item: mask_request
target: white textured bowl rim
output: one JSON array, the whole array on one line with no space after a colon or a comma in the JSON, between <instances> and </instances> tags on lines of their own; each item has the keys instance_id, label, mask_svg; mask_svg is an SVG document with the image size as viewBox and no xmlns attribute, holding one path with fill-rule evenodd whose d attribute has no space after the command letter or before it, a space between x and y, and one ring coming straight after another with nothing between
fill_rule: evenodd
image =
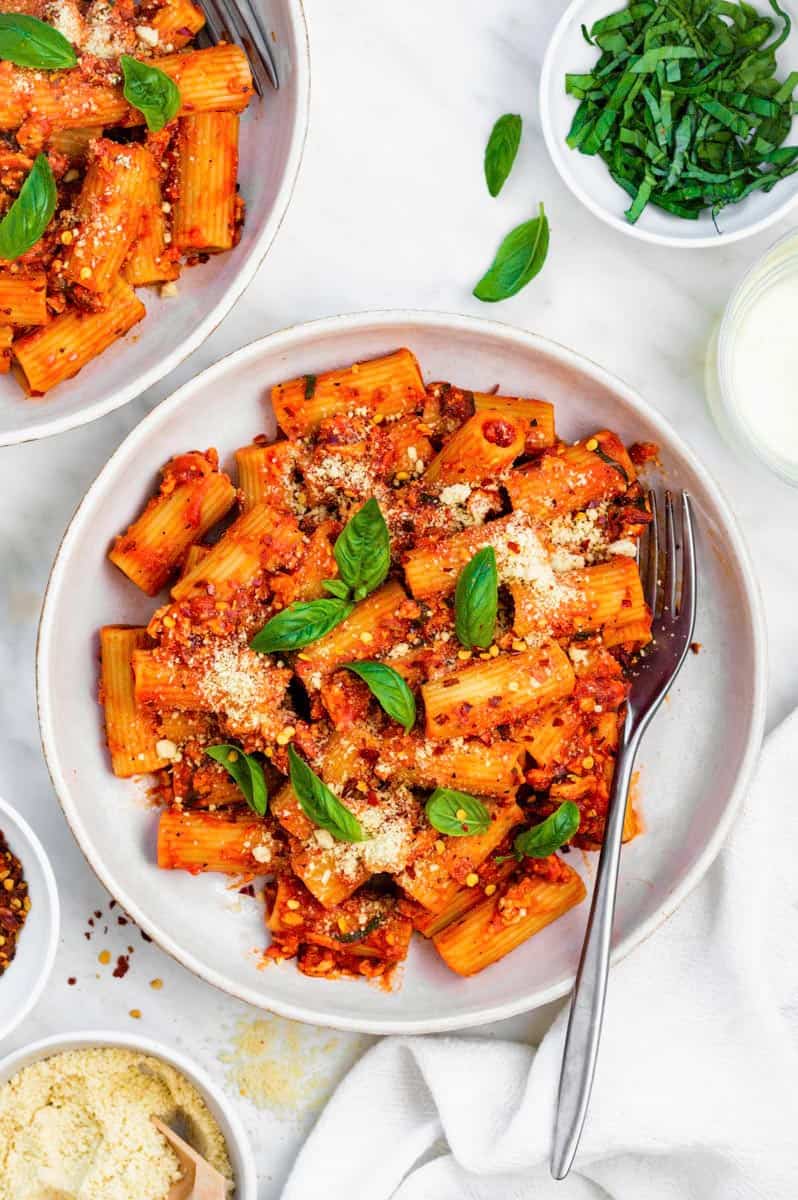
<instances>
[{"instance_id":1,"label":"white textured bowl rim","mask_svg":"<svg viewBox=\"0 0 798 1200\"><path fill-rule=\"evenodd\" d=\"M44 755L55 791L77 842L100 881L159 946L189 969L219 989L257 1007L285 1017L347 1031L378 1034L443 1032L480 1025L531 1010L570 992L573 976L471 1015L441 1016L435 1019L351 1018L336 1011L319 1016L319 1011L265 997L256 989L233 985L187 951L142 912L134 897L118 884L111 872L91 857L88 833L72 805L66 781L51 747L52 712L44 681L49 673L51 593L59 581L82 522L81 516L97 483L118 458L144 440L151 426L165 418L188 399L198 379L206 384L220 381L229 370L257 359L266 351L277 355L318 335L415 324L426 329L471 331L513 341L525 349L544 353L590 374L638 410L705 480L705 486L725 524L731 552L740 566L750 604L753 637L754 687L750 732L738 775L721 821L689 871L658 910L614 947L613 962L618 962L668 918L702 878L716 856L741 805L756 764L764 730L766 699L766 636L759 584L735 516L714 480L665 419L644 401L635 389L589 359L549 339L494 320L422 310L383 310L343 315L292 326L265 336L226 356L189 381L147 415L125 438L84 496L66 530L50 572L42 608L37 641L37 708Z\"/></svg>"},{"instance_id":2,"label":"white textured bowl rim","mask_svg":"<svg viewBox=\"0 0 798 1200\"><path fill-rule=\"evenodd\" d=\"M232 1137L224 1140L234 1143L242 1168L235 1180L238 1200L257 1200L257 1172L250 1142L236 1109L222 1090L199 1065L179 1051L147 1038L112 1030L82 1030L49 1036L21 1047L0 1059L0 1075L15 1073L22 1068L23 1061L35 1056L32 1061L39 1061L70 1050L90 1048L115 1048L130 1049L164 1061L186 1076L203 1095L203 1099L210 1097L223 1113Z\"/></svg>"},{"instance_id":3,"label":"white textured bowl rim","mask_svg":"<svg viewBox=\"0 0 798 1200\"><path fill-rule=\"evenodd\" d=\"M20 1006L6 1025L0 1025L0 1042L20 1024L36 1005L52 972L60 934L60 904L55 876L47 854L38 837L19 811L0 797L0 831L8 833L3 828L2 818L4 814L14 822L27 844L26 849L32 852L42 872L47 896L48 918L47 944L35 985L30 991L24 1003ZM23 925L18 945L22 946L26 931ZM25 872L24 851L18 856ZM8 969L13 971L13 960Z\"/></svg>"},{"instance_id":4,"label":"white textured bowl rim","mask_svg":"<svg viewBox=\"0 0 798 1200\"><path fill-rule=\"evenodd\" d=\"M295 188L307 138L310 100L310 53L307 23L302 0L288 0L288 10L294 25L300 50L295 66L297 81L297 118L283 178L263 230L242 262L238 273L223 296L196 326L191 334L182 340L171 353L161 358L148 371L141 373L124 387L113 390L108 396L77 411L58 418L47 419L45 400L42 410L45 415L38 421L18 430L0 434L0 446L22 444L52 436L89 423L129 403L174 370L210 336L234 306L251 282L265 258L282 224Z\"/></svg>"},{"instance_id":5,"label":"white textured bowl rim","mask_svg":"<svg viewBox=\"0 0 798 1200\"><path fill-rule=\"evenodd\" d=\"M573 0L555 26L544 56L539 87L539 109L543 134L550 157L561 179L569 189L592 213L606 224L630 236L650 243L673 248L698 249L722 248L762 232L786 216L798 202L798 194L792 196L765 216L733 232L714 236L690 238L652 232L615 215L597 203L575 178L563 172L556 150L559 146L559 138L553 124L549 96L553 81L554 59L560 43L571 25L577 19L579 11L589 0ZM614 7L608 0L608 10Z\"/></svg>"}]
</instances>

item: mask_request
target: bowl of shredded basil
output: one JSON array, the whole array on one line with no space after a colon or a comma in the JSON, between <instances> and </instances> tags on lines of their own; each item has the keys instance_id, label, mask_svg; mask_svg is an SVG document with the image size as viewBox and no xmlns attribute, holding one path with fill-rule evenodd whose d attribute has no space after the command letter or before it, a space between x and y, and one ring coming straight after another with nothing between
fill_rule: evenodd
<instances>
[{"instance_id":1,"label":"bowl of shredded basil","mask_svg":"<svg viewBox=\"0 0 798 1200\"><path fill-rule=\"evenodd\" d=\"M793 30L790 12L777 0L753 4L740 0L635 0L613 12L607 0L574 0L559 22L548 47L541 76L540 108L545 141L557 170L571 191L601 220L646 241L685 247L721 246L763 230L785 216L798 197L798 29Z\"/></svg>"}]
</instances>

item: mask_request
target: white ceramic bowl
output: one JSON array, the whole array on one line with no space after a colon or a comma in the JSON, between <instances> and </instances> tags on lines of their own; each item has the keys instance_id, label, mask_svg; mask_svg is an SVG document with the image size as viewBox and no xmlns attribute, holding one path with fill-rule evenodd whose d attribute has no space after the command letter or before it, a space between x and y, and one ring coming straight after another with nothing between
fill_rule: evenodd
<instances>
[{"instance_id":1,"label":"white ceramic bowl","mask_svg":"<svg viewBox=\"0 0 798 1200\"><path fill-rule=\"evenodd\" d=\"M429 945L416 938L400 989L390 994L360 982L308 979L289 962L258 971L253 949L265 943L262 914L255 904L232 916L225 904L225 878L162 872L154 865L156 815L142 804L142 783L117 780L110 773L96 698L97 628L105 622L143 622L154 607L104 558L108 545L153 491L159 466L172 454L187 447L216 445L229 466L233 450L260 432L275 433L268 387L281 380L331 368L407 345L416 352L428 380L447 378L470 388L544 397L557 405L558 429L566 438L607 426L629 439L656 441L669 486L690 490L697 512L701 580L697 638L705 648L699 656L690 655L670 699L646 736L642 754L642 806L647 832L625 850L616 925L616 955L622 955L655 929L693 886L715 856L748 782L763 727L764 639L756 582L733 517L706 472L671 427L628 386L570 350L496 322L439 314L391 312L330 319L276 333L222 360L161 404L128 436L89 491L64 538L53 569L42 615L38 657L38 701L43 744L54 784L75 835L104 884L158 943L211 983L256 1005L299 1019L370 1032L424 1032L469 1026L526 1010L566 993L572 981L588 910L581 905L508 958L467 981L450 973ZM575 853L571 860L589 876L593 867Z\"/></svg>"},{"instance_id":2,"label":"white ceramic bowl","mask_svg":"<svg viewBox=\"0 0 798 1200\"><path fill-rule=\"evenodd\" d=\"M257 1171L247 1136L234 1107L221 1089L194 1063L180 1053L157 1042L117 1032L91 1030L49 1037L21 1048L0 1061L0 1087L25 1067L59 1053L77 1049L113 1047L127 1049L149 1055L172 1066L189 1080L198 1090L218 1124L224 1137L236 1183L235 1191L231 1200L257 1200Z\"/></svg>"},{"instance_id":3,"label":"white ceramic bowl","mask_svg":"<svg viewBox=\"0 0 798 1200\"><path fill-rule=\"evenodd\" d=\"M21 863L31 902L31 908L18 939L16 955L4 974L0 978L0 1043L27 1015L38 1001L51 973L58 943L60 923L60 909L55 877L43 846L29 825L14 808L0 798L0 831L4 834L10 849Z\"/></svg>"},{"instance_id":4,"label":"white ceramic bowl","mask_svg":"<svg viewBox=\"0 0 798 1200\"><path fill-rule=\"evenodd\" d=\"M541 73L539 102L542 127L547 147L558 173L569 188L594 215L611 226L635 238L669 247L696 248L722 247L760 232L786 215L798 197L798 174L790 176L777 184L769 194L754 193L741 202L723 209L717 220L723 235L717 233L708 210L696 221L679 218L649 205L635 225L630 224L623 215L631 200L612 179L604 162L597 156L587 156L567 147L566 138L579 101L565 93L565 74L590 72L600 52L586 43L581 32L582 23L590 28L595 21L620 7L611 0L573 0L559 21L548 45ZM786 78L790 71L798 68L798 31L794 28L790 38L777 52L780 79ZM753 5L772 17L773 11L759 0ZM798 125L797 118L786 144L794 143Z\"/></svg>"},{"instance_id":5,"label":"white ceramic bowl","mask_svg":"<svg viewBox=\"0 0 798 1200\"><path fill-rule=\"evenodd\" d=\"M240 123L239 179L248 210L240 244L232 252L214 256L206 263L181 275L178 298L161 299L154 288L139 289L148 314L132 332L43 399L27 398L14 376L0 376L0 446L42 438L92 421L132 400L175 368L212 333L251 281L278 231L290 199L302 156L308 124L310 67L308 40L302 0L255 0L274 35L272 42L281 85L278 91L269 90L262 100L255 96Z\"/></svg>"}]
</instances>

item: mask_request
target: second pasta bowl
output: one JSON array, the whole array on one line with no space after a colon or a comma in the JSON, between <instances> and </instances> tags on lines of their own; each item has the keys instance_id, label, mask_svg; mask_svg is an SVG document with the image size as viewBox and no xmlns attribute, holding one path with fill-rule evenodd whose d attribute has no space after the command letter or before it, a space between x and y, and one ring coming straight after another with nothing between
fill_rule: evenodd
<instances>
[{"instance_id":1,"label":"second pasta bowl","mask_svg":"<svg viewBox=\"0 0 798 1200\"><path fill-rule=\"evenodd\" d=\"M38 692L43 743L56 789L79 842L104 883L150 935L193 970L226 991L268 1009L317 1023L375 1032L422 1032L456 1028L509 1016L564 994L574 975L587 910L578 901L592 880L592 855L571 852L557 884L573 887L562 916L506 957L467 979L453 972L474 968L451 943L441 957L420 937L413 941L401 985L389 991L361 981L322 979L343 948L373 936L374 958L386 957L378 938L401 934L379 911L363 923L342 907L327 938L335 955L314 942L298 973L294 962L262 963L268 939L260 897L230 890L230 878L202 868L227 864L252 874L271 863L275 847L250 813L252 829L234 845L204 838L208 825L222 825L218 795L210 795L187 816L178 802L167 823L144 804L145 786L133 777L114 779L95 702L97 630L113 625L104 653L104 691L123 713L132 696L131 651L139 702L149 689L167 699L172 726L159 747L125 724L111 742L115 768L128 776L171 758L171 794L181 793L186 769L177 753L198 710L208 711L210 677L175 668L161 678L158 645L174 644L175 609L162 609L146 635L130 634L150 622L163 579L150 577L152 559L135 557L142 534L117 543L110 563L106 550L155 491L158 467L181 453L179 487L197 470L205 480L195 506L195 528L225 511L224 482L191 446L217 446L223 471L238 471L245 494L265 485L245 473L280 426L291 435L329 399L334 425L335 384L352 387L350 375L316 384L327 371L389 354L376 417L388 428L403 403L414 354L427 381L446 378L475 392L428 393L432 426L436 404L458 424L456 404L485 406L489 451L522 460L551 440L544 421L553 404L560 438L572 443L573 485L588 490L595 470L615 493L634 475L623 445L655 442L660 455L648 478L688 489L699 512L701 568L700 655L690 657L666 709L646 738L637 793L644 833L626 846L616 928L616 955L625 953L667 916L707 867L733 817L761 737L763 706L762 630L756 588L733 520L711 481L674 432L624 384L567 349L496 323L436 314L392 313L333 319L272 335L222 361L163 404L129 436L89 492L65 537L53 570L42 619L38 663ZM301 812L255 748L271 789L273 810L298 844L316 837L310 872L292 844L292 866L329 907L336 873L321 860L333 845L367 836L370 855L392 841L369 809L369 786L326 797L292 774L295 793L307 792ZM365 560L363 579L349 579L343 567L330 601L344 582L376 599L393 586L383 624L427 620L448 551L441 549L426 564L410 553L403 566L409 599L399 584L382 584L377 554ZM526 704L526 686L551 687L551 699L573 686L571 667L558 646L547 653L515 646L528 670L491 692L498 728L512 720L513 697ZM498 649L471 656L472 691L457 708L456 754L477 746L479 768L504 777L480 709L479 681L500 671L506 655ZM289 753L314 760L307 713L281 721L271 751L284 779ZM281 570L291 555L289 517L241 537L236 563L256 541L260 563L274 551ZM309 901L291 873L284 875L276 896L282 919L271 924L283 949ZM532 397L518 447L490 408L496 387L502 395ZM296 659L286 650L301 685L312 695L325 671L307 643ZM446 688L422 688L427 723L454 719ZM235 689L240 704L226 708L226 741L240 741L232 726L252 719L244 693ZM321 695L342 728L353 715L347 689ZM390 487L408 486L418 458L430 458L415 439ZM214 577L221 551L212 549L188 567L200 576ZM214 686L228 686L241 661L212 663ZM462 882L491 894L506 881L472 872ZM452 778L475 793L474 769L457 763ZM357 630L379 658L380 623ZM384 747L378 741L359 755L375 771ZM398 666L409 650L398 631L390 649ZM194 592L186 574L173 590L173 602ZM245 765L236 751L224 761L238 780ZM390 871L390 863L370 857L366 874ZM219 390L235 398L219 424ZM257 807L257 779L248 774L243 786ZM452 809L453 821L474 820L467 806ZM513 509L536 503L529 492L513 498ZM424 890L405 877L401 887L418 899ZM237 521L258 522L257 503ZM292 588L297 576L289 573L276 586ZM284 689L288 680L270 674L267 682ZM335 787L341 773L328 769L326 779ZM393 526L394 546L403 536L401 522ZM485 753L470 739L485 733ZM214 621L232 620L223 604ZM276 655L273 671L291 673ZM131 584L135 574L152 598ZM492 519L514 520L499 508ZM329 475L330 453L319 460ZM274 462L264 484L275 481Z\"/></svg>"}]
</instances>

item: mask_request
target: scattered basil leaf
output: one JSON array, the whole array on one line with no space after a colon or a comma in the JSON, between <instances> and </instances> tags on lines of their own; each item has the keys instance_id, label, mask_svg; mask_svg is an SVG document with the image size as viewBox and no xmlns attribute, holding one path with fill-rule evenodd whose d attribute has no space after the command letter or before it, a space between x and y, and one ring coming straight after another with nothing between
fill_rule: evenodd
<instances>
[{"instance_id":1,"label":"scattered basil leaf","mask_svg":"<svg viewBox=\"0 0 798 1200\"><path fill-rule=\"evenodd\" d=\"M390 540L388 530L377 500L372 497L349 520L334 544L334 554L341 578L351 590L355 601L360 601L382 583L388 574L390 563Z\"/></svg>"},{"instance_id":2,"label":"scattered basil leaf","mask_svg":"<svg viewBox=\"0 0 798 1200\"><path fill-rule=\"evenodd\" d=\"M304 396L305 400L309 400L313 398L315 394L317 381L316 375L310 374L304 375Z\"/></svg>"},{"instance_id":3,"label":"scattered basil leaf","mask_svg":"<svg viewBox=\"0 0 798 1200\"><path fill-rule=\"evenodd\" d=\"M153 132L158 132L171 120L176 116L181 106L181 98L179 88L172 78L159 68L125 54L119 57L124 79L123 94L126 100L144 115L148 129Z\"/></svg>"},{"instance_id":4,"label":"scattered basil leaf","mask_svg":"<svg viewBox=\"0 0 798 1200\"><path fill-rule=\"evenodd\" d=\"M479 550L460 572L455 589L455 628L457 636L462 645L468 648L476 647L485 648L492 643L495 631L498 603L498 576L495 551L491 545Z\"/></svg>"},{"instance_id":5,"label":"scattered basil leaf","mask_svg":"<svg viewBox=\"0 0 798 1200\"><path fill-rule=\"evenodd\" d=\"M549 242L549 224L542 203L537 217L518 226L504 238L489 269L475 287L473 293L475 297L485 302L497 302L513 296L529 283L542 269L548 252Z\"/></svg>"},{"instance_id":6,"label":"scattered basil leaf","mask_svg":"<svg viewBox=\"0 0 798 1200\"><path fill-rule=\"evenodd\" d=\"M360 942L364 940L382 924L383 918L381 915L376 915L371 918L360 928L347 933L333 932L332 937L338 942L345 944L351 944Z\"/></svg>"},{"instance_id":7,"label":"scattered basil leaf","mask_svg":"<svg viewBox=\"0 0 798 1200\"><path fill-rule=\"evenodd\" d=\"M456 837L486 833L491 823L491 816L484 803L475 797L457 790L439 787L429 797L425 809L428 820L435 829L446 835Z\"/></svg>"},{"instance_id":8,"label":"scattered basil leaf","mask_svg":"<svg viewBox=\"0 0 798 1200\"><path fill-rule=\"evenodd\" d=\"M262 766L259 761L236 746L229 744L219 744L206 748L206 754L222 765L235 782L245 797L250 808L259 816L265 815L268 803L268 791Z\"/></svg>"},{"instance_id":9,"label":"scattered basil leaf","mask_svg":"<svg viewBox=\"0 0 798 1200\"><path fill-rule=\"evenodd\" d=\"M347 584L337 577L336 579L322 580L322 585L329 594L343 600L348 600L350 597L350 589Z\"/></svg>"},{"instance_id":10,"label":"scattered basil leaf","mask_svg":"<svg viewBox=\"0 0 798 1200\"><path fill-rule=\"evenodd\" d=\"M276 651L300 649L321 638L350 615L354 605L340 598L322 599L294 603L271 618L253 638L250 644L251 649L261 653L272 653Z\"/></svg>"},{"instance_id":11,"label":"scattered basil leaf","mask_svg":"<svg viewBox=\"0 0 798 1200\"><path fill-rule=\"evenodd\" d=\"M520 115L507 113L500 117L493 126L485 151L484 162L484 172L489 193L493 198L498 195L510 173L520 145L522 130L522 119Z\"/></svg>"},{"instance_id":12,"label":"scattered basil leaf","mask_svg":"<svg viewBox=\"0 0 798 1200\"><path fill-rule=\"evenodd\" d=\"M514 851L519 860L523 857L544 858L552 854L564 844L570 841L579 829L580 821L580 810L571 800L560 804L558 808L542 822L518 834L514 840Z\"/></svg>"},{"instance_id":13,"label":"scattered basil leaf","mask_svg":"<svg viewBox=\"0 0 798 1200\"><path fill-rule=\"evenodd\" d=\"M46 155L39 153L15 200L0 222L0 259L15 260L32 248L43 235L54 213L57 197L56 183Z\"/></svg>"},{"instance_id":14,"label":"scattered basil leaf","mask_svg":"<svg viewBox=\"0 0 798 1200\"><path fill-rule=\"evenodd\" d=\"M388 716L402 725L406 732L410 732L416 720L416 705L413 693L404 679L395 669L383 662L365 660L344 664L344 668L357 675L363 680Z\"/></svg>"},{"instance_id":15,"label":"scattered basil leaf","mask_svg":"<svg viewBox=\"0 0 798 1200\"><path fill-rule=\"evenodd\" d=\"M304 813L315 825L330 832L337 840L351 843L365 841L366 837L359 822L309 766L296 752L290 744L288 750L290 770L290 782Z\"/></svg>"},{"instance_id":16,"label":"scattered basil leaf","mask_svg":"<svg viewBox=\"0 0 798 1200\"><path fill-rule=\"evenodd\" d=\"M48 70L67 69L76 65L77 57L73 46L59 31L52 26L30 15L19 13L0 13L0 60L6 60L18 66Z\"/></svg>"}]
</instances>

